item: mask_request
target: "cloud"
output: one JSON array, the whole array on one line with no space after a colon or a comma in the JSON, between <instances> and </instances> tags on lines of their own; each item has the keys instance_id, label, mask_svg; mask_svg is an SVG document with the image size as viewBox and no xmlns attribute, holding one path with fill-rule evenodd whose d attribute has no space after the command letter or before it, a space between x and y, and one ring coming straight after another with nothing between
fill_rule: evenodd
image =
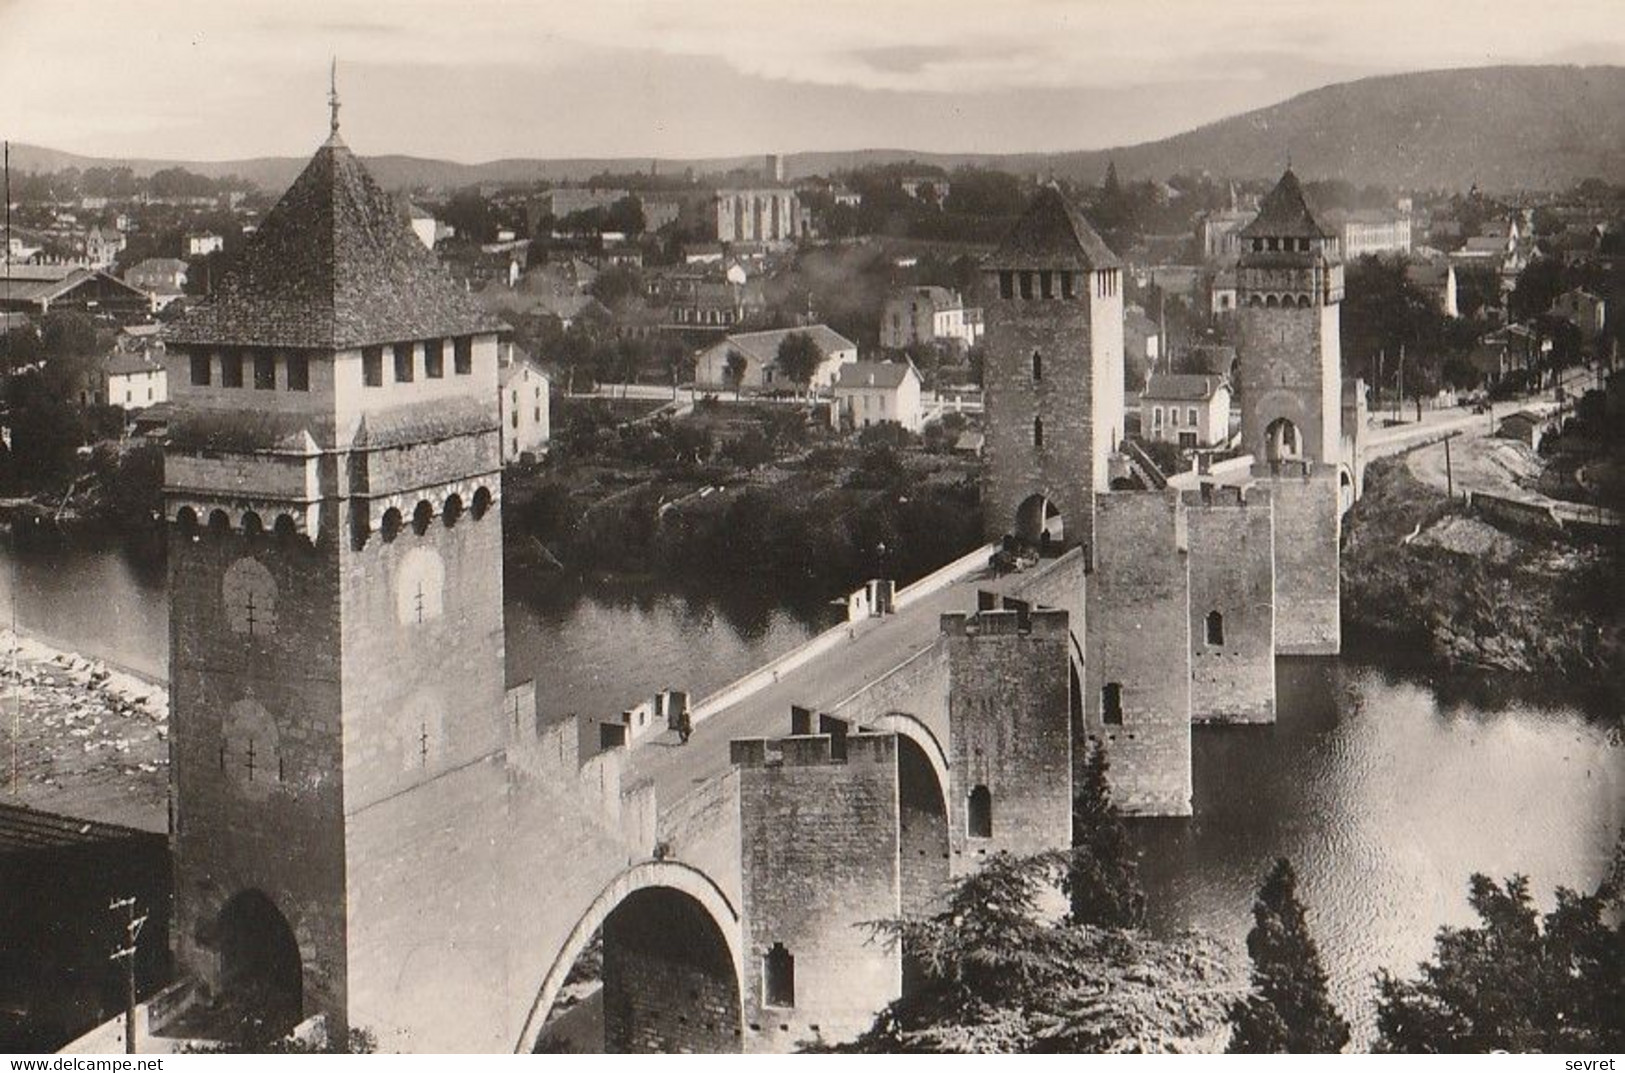
<instances>
[{"instance_id":1,"label":"cloud","mask_svg":"<svg viewBox=\"0 0 1625 1073\"><path fill-rule=\"evenodd\" d=\"M301 151L323 115L328 60L338 55L346 120L396 139L377 148L422 153L597 153L610 144L631 155L685 143L694 155L774 140L786 150L841 141L964 148L968 139L1031 147L1148 138L1215 117L1214 109L1257 106L1333 79L1395 70L1625 55L1618 0L1428 0L1361 0L1357 3L1293 0L1156 0L1138 5L1092 0L709 0L551 0L545 3L424 0L0 0L0 130L12 137L87 151L214 157Z\"/></svg>"}]
</instances>

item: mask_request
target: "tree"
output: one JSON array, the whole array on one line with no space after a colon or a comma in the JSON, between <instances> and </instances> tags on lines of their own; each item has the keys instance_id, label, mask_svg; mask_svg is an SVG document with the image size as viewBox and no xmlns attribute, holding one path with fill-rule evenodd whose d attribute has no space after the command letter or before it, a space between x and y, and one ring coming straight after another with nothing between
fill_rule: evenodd
<instances>
[{"instance_id":1,"label":"tree","mask_svg":"<svg viewBox=\"0 0 1625 1073\"><path fill-rule=\"evenodd\" d=\"M1109 764L1103 744L1091 738L1082 778L1075 794L1073 809L1073 849L1066 879L1073 924L1135 929L1143 922L1146 897L1139 883L1137 865L1126 827L1112 799L1108 777Z\"/></svg>"},{"instance_id":2,"label":"tree","mask_svg":"<svg viewBox=\"0 0 1625 1073\"><path fill-rule=\"evenodd\" d=\"M1020 857L1000 853L988 858L979 870L956 881L936 915L881 922L875 927L884 940L898 945L917 971L917 983L879 1015L872 1027L844 1050L875 1053L1091 1053L1198 1048L1221 1032L1225 1005L1237 989L1214 942L1191 934L1169 942L1125 930L1047 921L1039 906L1065 875L1067 853Z\"/></svg>"},{"instance_id":3,"label":"tree","mask_svg":"<svg viewBox=\"0 0 1625 1073\"><path fill-rule=\"evenodd\" d=\"M1471 877L1469 902L1481 921L1477 927L1443 928L1436 935L1433 959L1421 965L1418 978L1406 981L1383 971L1378 982L1378 1050L1397 1053L1574 1052L1618 1052L1625 1048L1625 938L1621 879L1625 877L1625 845L1623 841L1610 875L1591 896L1558 887L1555 908L1541 919L1531 900L1527 878L1516 876L1499 885L1480 873Z\"/></svg>"},{"instance_id":4,"label":"tree","mask_svg":"<svg viewBox=\"0 0 1625 1073\"><path fill-rule=\"evenodd\" d=\"M1252 963L1252 993L1231 1006L1232 1037L1228 1049L1233 1053L1338 1053L1348 1044L1350 1034L1347 1022L1336 1012L1327 995L1327 982L1315 942L1308 932L1305 910L1297 898L1295 873L1287 860L1278 858L1259 892L1253 911L1255 923L1246 940Z\"/></svg>"},{"instance_id":5,"label":"tree","mask_svg":"<svg viewBox=\"0 0 1625 1073\"><path fill-rule=\"evenodd\" d=\"M784 375L804 389L809 385L823 359L823 354L810 334L803 332L791 332L782 339L777 351L777 365Z\"/></svg>"},{"instance_id":6,"label":"tree","mask_svg":"<svg viewBox=\"0 0 1625 1073\"><path fill-rule=\"evenodd\" d=\"M736 392L740 390L748 368L748 360L741 352L735 349L730 349L725 359L725 374L727 382L731 384Z\"/></svg>"}]
</instances>

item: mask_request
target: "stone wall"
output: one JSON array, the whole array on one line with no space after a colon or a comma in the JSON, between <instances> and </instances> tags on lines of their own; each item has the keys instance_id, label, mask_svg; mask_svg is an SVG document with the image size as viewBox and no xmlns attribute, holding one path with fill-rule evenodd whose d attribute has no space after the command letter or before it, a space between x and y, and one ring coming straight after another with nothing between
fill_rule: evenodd
<instances>
[{"instance_id":1,"label":"stone wall","mask_svg":"<svg viewBox=\"0 0 1625 1073\"><path fill-rule=\"evenodd\" d=\"M1274 722L1275 713L1274 521L1268 486L1232 487L1207 486L1183 494L1190 560L1190 623L1192 690L1192 718L1197 722L1242 723Z\"/></svg>"},{"instance_id":2,"label":"stone wall","mask_svg":"<svg viewBox=\"0 0 1625 1073\"><path fill-rule=\"evenodd\" d=\"M1334 655L1340 651L1340 521L1338 475L1335 465L1317 466L1279 466L1278 472L1262 466L1256 473L1262 483L1268 483L1274 503L1275 527L1276 649L1281 655Z\"/></svg>"},{"instance_id":3,"label":"stone wall","mask_svg":"<svg viewBox=\"0 0 1625 1073\"><path fill-rule=\"evenodd\" d=\"M603 1009L606 1053L737 1053L740 1048L740 1006L733 965L726 943L706 911L686 895L668 888L647 888L633 893L606 919L603 928Z\"/></svg>"},{"instance_id":4,"label":"stone wall","mask_svg":"<svg viewBox=\"0 0 1625 1073\"><path fill-rule=\"evenodd\" d=\"M173 944L179 969L213 989L221 983L219 914L230 898L255 889L269 898L293 928L303 965L305 1014L323 1012L343 1024L346 1001L346 947L339 598L336 584L338 543L203 531L192 535L171 524L169 550L172 803L175 826L172 839L176 881Z\"/></svg>"},{"instance_id":5,"label":"stone wall","mask_svg":"<svg viewBox=\"0 0 1625 1073\"><path fill-rule=\"evenodd\" d=\"M984 448L982 474L982 501L987 535L991 541L1015 531L1018 509L1031 494L1047 497L1062 513L1065 545L1087 542L1092 534L1092 492L1106 487L1105 457L1097 457L1093 338L1089 297L1068 300L991 299L986 306L984 381ZM1034 380L1032 355L1036 352L1042 356L1042 379ZM1043 422L1043 445L1034 444L1034 418Z\"/></svg>"},{"instance_id":6,"label":"stone wall","mask_svg":"<svg viewBox=\"0 0 1625 1073\"><path fill-rule=\"evenodd\" d=\"M949 830L955 875L974 870L985 856L1002 851L1023 855L1071 846L1072 780L1072 735L1069 716L1070 618L1064 610L1028 610L993 610L943 615L942 628L947 638L951 680ZM991 809L990 824L977 823L977 788L984 788Z\"/></svg>"},{"instance_id":7,"label":"stone wall","mask_svg":"<svg viewBox=\"0 0 1625 1073\"><path fill-rule=\"evenodd\" d=\"M742 888L744 1050L758 1052L789 1051L808 1040L847 1040L871 1026L875 1014L901 993L901 967L898 952L874 941L867 923L896 917L900 909L898 762L895 735L859 735L845 737L845 759L835 756L833 739L826 735L735 741L732 751L740 774ZM793 957L794 1005L767 1005L763 963L777 944Z\"/></svg>"},{"instance_id":8,"label":"stone wall","mask_svg":"<svg viewBox=\"0 0 1625 1073\"><path fill-rule=\"evenodd\" d=\"M1108 750L1114 796L1119 807L1129 815L1189 815L1191 811L1191 767L1190 580L1178 491L1114 492L1097 497L1095 568L1089 578L1082 711L1084 734L1101 740ZM1121 709L1121 721L1110 722L1105 700L1112 685Z\"/></svg>"}]
</instances>

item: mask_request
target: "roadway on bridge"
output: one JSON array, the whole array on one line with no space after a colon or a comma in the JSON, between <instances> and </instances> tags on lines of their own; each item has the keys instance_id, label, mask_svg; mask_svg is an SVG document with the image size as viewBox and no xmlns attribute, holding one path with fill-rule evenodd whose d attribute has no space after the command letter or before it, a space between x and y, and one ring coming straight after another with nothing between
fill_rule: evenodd
<instances>
[{"instance_id":1,"label":"roadway on bridge","mask_svg":"<svg viewBox=\"0 0 1625 1073\"><path fill-rule=\"evenodd\" d=\"M955 611L975 611L977 587L990 577L985 568L922 598L893 615L851 623L852 639L797 669L786 672L781 679L698 723L685 746L672 731L646 740L631 750L623 777L627 786L646 779L655 783L658 807L664 812L698 786L725 774L730 769L729 742L737 738L779 737L789 734L791 705L825 711L933 644L940 630L940 615Z\"/></svg>"}]
</instances>

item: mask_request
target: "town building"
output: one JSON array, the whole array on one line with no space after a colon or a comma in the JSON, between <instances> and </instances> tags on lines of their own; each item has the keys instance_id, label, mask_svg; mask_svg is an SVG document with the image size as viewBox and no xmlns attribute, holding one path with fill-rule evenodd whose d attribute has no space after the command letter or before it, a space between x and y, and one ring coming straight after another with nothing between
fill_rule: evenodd
<instances>
[{"instance_id":1,"label":"town building","mask_svg":"<svg viewBox=\"0 0 1625 1073\"><path fill-rule=\"evenodd\" d=\"M117 257L127 246L126 236L120 231L112 228L94 227L87 232L84 242L84 261L90 268L103 269L111 266Z\"/></svg>"},{"instance_id":2,"label":"town building","mask_svg":"<svg viewBox=\"0 0 1625 1073\"><path fill-rule=\"evenodd\" d=\"M1576 287L1564 292L1554 299L1551 309L1552 314L1574 325L1579 330L1583 344L1589 346L1595 344L1605 331L1607 322L1607 300L1583 288Z\"/></svg>"},{"instance_id":3,"label":"town building","mask_svg":"<svg viewBox=\"0 0 1625 1073\"><path fill-rule=\"evenodd\" d=\"M1440 312L1449 317L1460 317L1457 299L1457 279L1455 265L1444 257L1435 260L1414 261L1406 265L1405 273L1408 281L1431 298Z\"/></svg>"},{"instance_id":4,"label":"town building","mask_svg":"<svg viewBox=\"0 0 1625 1073\"><path fill-rule=\"evenodd\" d=\"M187 257L201 257L224 250L224 236L209 232L189 233L185 239Z\"/></svg>"},{"instance_id":5,"label":"town building","mask_svg":"<svg viewBox=\"0 0 1625 1073\"><path fill-rule=\"evenodd\" d=\"M1346 261L1369 255L1384 256L1404 256L1410 253L1412 246L1412 221L1409 214L1393 210L1334 210L1322 214L1322 219L1335 233L1340 245L1341 256Z\"/></svg>"},{"instance_id":6,"label":"town building","mask_svg":"<svg viewBox=\"0 0 1625 1073\"><path fill-rule=\"evenodd\" d=\"M916 200L928 202L940 207L946 202L951 191L951 184L944 176L907 176L899 179L898 184L903 193Z\"/></svg>"},{"instance_id":7,"label":"town building","mask_svg":"<svg viewBox=\"0 0 1625 1073\"><path fill-rule=\"evenodd\" d=\"M155 304L151 296L106 272L68 264L13 264L4 278L0 278L0 311L14 311L42 315L54 309L73 309L92 314L104 314L123 320L144 318L154 311Z\"/></svg>"},{"instance_id":8,"label":"town building","mask_svg":"<svg viewBox=\"0 0 1625 1073\"><path fill-rule=\"evenodd\" d=\"M696 364L696 387L702 390L776 391L795 392L807 386L791 382L778 367L778 351L785 339L795 332L811 336L823 357L810 381L811 390L820 391L829 387L843 365L857 361L857 345L824 325L816 324L806 327L731 334L701 352ZM730 370L730 357L737 353L743 361L738 377Z\"/></svg>"},{"instance_id":9,"label":"town building","mask_svg":"<svg viewBox=\"0 0 1625 1073\"><path fill-rule=\"evenodd\" d=\"M894 423L911 432L918 433L923 425L922 380L911 361L896 362L857 361L841 365L831 388L838 421L845 428L860 429L884 423Z\"/></svg>"},{"instance_id":10,"label":"town building","mask_svg":"<svg viewBox=\"0 0 1625 1073\"><path fill-rule=\"evenodd\" d=\"M1172 443L1182 448L1198 449L1213 448L1224 444L1229 436L1231 394L1224 378L1211 375L1153 373L1140 397L1141 434L1148 440Z\"/></svg>"},{"instance_id":11,"label":"town building","mask_svg":"<svg viewBox=\"0 0 1625 1073\"><path fill-rule=\"evenodd\" d=\"M1240 253L1239 232L1254 217L1254 213L1231 208L1203 214L1199 219L1196 238L1203 258L1206 262L1226 265L1234 263Z\"/></svg>"},{"instance_id":12,"label":"town building","mask_svg":"<svg viewBox=\"0 0 1625 1073\"><path fill-rule=\"evenodd\" d=\"M550 438L550 377L535 360L511 342L505 341L499 347L499 415L501 430L501 456L504 466L541 455Z\"/></svg>"},{"instance_id":13,"label":"town building","mask_svg":"<svg viewBox=\"0 0 1625 1073\"><path fill-rule=\"evenodd\" d=\"M887 349L902 349L912 346L943 343L962 348L974 345L979 339L980 317L968 318L963 300L957 292L937 285L903 288L888 298L882 313L880 328L880 345Z\"/></svg>"},{"instance_id":14,"label":"town building","mask_svg":"<svg viewBox=\"0 0 1625 1073\"><path fill-rule=\"evenodd\" d=\"M405 206L405 212L412 230L427 249L433 250L438 242L440 226L432 213L408 200Z\"/></svg>"},{"instance_id":15,"label":"town building","mask_svg":"<svg viewBox=\"0 0 1625 1073\"><path fill-rule=\"evenodd\" d=\"M161 310L184 295L189 266L185 261L175 258L146 258L125 271L123 278L125 282L145 292L151 297L155 310Z\"/></svg>"},{"instance_id":16,"label":"town building","mask_svg":"<svg viewBox=\"0 0 1625 1073\"><path fill-rule=\"evenodd\" d=\"M1481 336L1467 357L1487 386L1493 386L1516 370L1528 371L1537 368L1541 360L1552 348L1552 343L1524 324L1513 323L1507 325Z\"/></svg>"},{"instance_id":17,"label":"town building","mask_svg":"<svg viewBox=\"0 0 1625 1073\"><path fill-rule=\"evenodd\" d=\"M1124 346L1125 368L1138 374L1128 378L1131 387L1138 388L1143 384L1146 376L1157 368L1162 356L1160 326L1138 305L1128 304L1124 312Z\"/></svg>"},{"instance_id":18,"label":"town building","mask_svg":"<svg viewBox=\"0 0 1625 1073\"><path fill-rule=\"evenodd\" d=\"M137 410L166 402L168 398L167 372L163 364L144 352L126 352L114 351L103 364L103 400L109 405L122 407L127 410Z\"/></svg>"},{"instance_id":19,"label":"town building","mask_svg":"<svg viewBox=\"0 0 1625 1073\"><path fill-rule=\"evenodd\" d=\"M714 200L714 221L717 241L727 244L759 244L765 246L785 246L808 234L804 211L797 194L792 188L719 189Z\"/></svg>"}]
</instances>

